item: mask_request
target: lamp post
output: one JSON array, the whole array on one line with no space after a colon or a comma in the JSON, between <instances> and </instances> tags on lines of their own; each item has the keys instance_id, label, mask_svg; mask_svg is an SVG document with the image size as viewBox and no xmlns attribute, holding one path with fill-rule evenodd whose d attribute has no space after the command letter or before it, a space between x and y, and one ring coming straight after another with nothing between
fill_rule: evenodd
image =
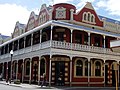
<instances>
[{"instance_id":1,"label":"lamp post","mask_svg":"<svg viewBox=\"0 0 120 90\"><path fill-rule=\"evenodd\" d=\"M11 66L10 77L10 82L11 84L12 76L12 62L13 50L10 51L11 57Z\"/></svg>"}]
</instances>

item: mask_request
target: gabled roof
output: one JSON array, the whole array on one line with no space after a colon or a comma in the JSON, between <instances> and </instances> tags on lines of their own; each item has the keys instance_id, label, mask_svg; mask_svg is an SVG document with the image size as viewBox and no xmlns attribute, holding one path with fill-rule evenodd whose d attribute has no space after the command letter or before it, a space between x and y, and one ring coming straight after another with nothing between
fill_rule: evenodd
<instances>
[{"instance_id":1,"label":"gabled roof","mask_svg":"<svg viewBox=\"0 0 120 90\"><path fill-rule=\"evenodd\" d=\"M99 18L102 20L104 17L105 21L113 23L117 23L115 22L120 23L120 21L116 20L106 17L99 15Z\"/></svg>"},{"instance_id":2,"label":"gabled roof","mask_svg":"<svg viewBox=\"0 0 120 90\"><path fill-rule=\"evenodd\" d=\"M0 39L4 40L5 39L9 38L11 36L8 36L0 34Z\"/></svg>"}]
</instances>

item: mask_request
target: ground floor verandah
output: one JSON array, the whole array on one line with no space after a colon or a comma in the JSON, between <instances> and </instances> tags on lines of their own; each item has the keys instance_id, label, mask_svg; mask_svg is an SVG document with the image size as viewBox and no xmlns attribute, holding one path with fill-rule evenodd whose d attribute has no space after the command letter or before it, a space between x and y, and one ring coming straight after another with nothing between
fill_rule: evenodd
<instances>
[{"instance_id":1,"label":"ground floor verandah","mask_svg":"<svg viewBox=\"0 0 120 90\"><path fill-rule=\"evenodd\" d=\"M40 84L40 81L42 81L42 76L44 72L46 75L46 79L49 84L50 85L61 86L115 86L116 81L115 76L115 72L113 64L117 60L103 60L98 58L94 58L78 57L71 57L63 55L57 55L49 56L51 55L47 55L43 56L35 56L31 58L27 58L18 60L13 60L12 63L12 79L16 79L21 81L20 82L32 83L36 84ZM0 73L2 73L4 79L9 78L10 78L11 72L11 61L7 61L9 62L4 62L0 63ZM118 68L117 72L118 82L119 84L120 78L119 80L120 72L120 66L118 61Z\"/></svg>"}]
</instances>

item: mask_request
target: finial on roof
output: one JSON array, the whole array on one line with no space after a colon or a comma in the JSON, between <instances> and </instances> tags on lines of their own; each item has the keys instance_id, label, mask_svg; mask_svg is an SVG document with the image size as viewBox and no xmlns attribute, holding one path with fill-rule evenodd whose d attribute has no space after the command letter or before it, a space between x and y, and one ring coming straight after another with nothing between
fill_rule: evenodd
<instances>
[{"instance_id":1,"label":"finial on roof","mask_svg":"<svg viewBox=\"0 0 120 90\"><path fill-rule=\"evenodd\" d=\"M86 5L83 7L88 8L94 10L93 6L92 6L91 2L86 2Z\"/></svg>"}]
</instances>

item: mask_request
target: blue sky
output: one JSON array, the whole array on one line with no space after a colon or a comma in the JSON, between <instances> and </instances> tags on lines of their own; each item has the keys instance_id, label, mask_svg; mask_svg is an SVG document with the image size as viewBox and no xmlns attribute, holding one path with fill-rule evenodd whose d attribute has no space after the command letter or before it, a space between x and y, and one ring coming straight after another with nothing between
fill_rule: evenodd
<instances>
[{"instance_id":1,"label":"blue sky","mask_svg":"<svg viewBox=\"0 0 120 90\"><path fill-rule=\"evenodd\" d=\"M27 24L28 19L31 11L34 11L37 15L39 12L40 8L42 4L46 3L48 7L48 5L50 5L58 3L68 3L72 4L76 6L77 10L79 10L85 5L87 1L92 3L92 4L98 15L107 16L105 17L111 18L117 20L119 20L120 22L120 4L119 6L120 0L0 0L0 33L4 35L11 35L11 33L13 33L14 28L17 21L21 22L19 23Z\"/></svg>"}]
</instances>

